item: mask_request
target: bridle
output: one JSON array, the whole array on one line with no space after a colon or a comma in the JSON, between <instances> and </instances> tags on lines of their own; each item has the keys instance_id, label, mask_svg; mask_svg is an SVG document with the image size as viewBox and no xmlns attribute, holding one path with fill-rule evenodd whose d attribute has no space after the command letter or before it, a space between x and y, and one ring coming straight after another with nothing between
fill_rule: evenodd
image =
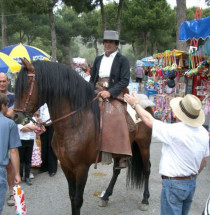
<instances>
[{"instance_id":1,"label":"bridle","mask_svg":"<svg viewBox=\"0 0 210 215\"><path fill-rule=\"evenodd\" d=\"M40 127L42 124L43 123L39 123L34 120L29 112L26 111L28 105L31 98L32 93L33 91L35 79L35 73L33 72L34 73L30 73L26 76L31 77L32 77L32 81L30 87L29 92L26 99L24 106L24 108L22 109L18 109L14 108L13 110L17 112L22 112L25 116L26 117L30 119L33 123Z\"/></svg>"},{"instance_id":2,"label":"bridle","mask_svg":"<svg viewBox=\"0 0 210 215\"><path fill-rule=\"evenodd\" d=\"M49 121L51 121L51 120L52 119L49 119L44 122L39 123L37 122L33 119L31 114L27 111L26 110L28 105L31 98L31 96L33 91L35 80L35 76L36 78L35 72L31 73L30 74L29 72L28 77L32 77L32 81L30 87L30 89L25 102L24 107L23 109L15 109L17 108L13 109L13 110L17 112L21 112L35 124L40 127L40 126L45 125ZM78 108L80 109L71 112L61 117L54 120L52 120L52 122L53 123L60 121L76 113L81 109L83 108ZM96 100L97 100L99 96L97 95L91 102L91 103Z\"/></svg>"},{"instance_id":3,"label":"bridle","mask_svg":"<svg viewBox=\"0 0 210 215\"><path fill-rule=\"evenodd\" d=\"M28 113L27 112L26 110L28 105L31 98L32 93L33 91L35 79L35 73L31 73L27 75L29 76L27 77L32 77L32 81L30 87L30 89L25 102L24 107L23 109L15 109L13 110L17 112L21 112L26 113L24 112Z\"/></svg>"}]
</instances>

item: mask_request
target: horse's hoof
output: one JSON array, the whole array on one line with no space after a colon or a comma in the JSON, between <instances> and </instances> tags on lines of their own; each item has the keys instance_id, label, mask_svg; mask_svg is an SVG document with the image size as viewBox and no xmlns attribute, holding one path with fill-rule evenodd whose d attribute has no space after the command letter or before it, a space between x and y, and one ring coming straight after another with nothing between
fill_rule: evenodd
<instances>
[{"instance_id":1,"label":"horse's hoof","mask_svg":"<svg viewBox=\"0 0 210 215\"><path fill-rule=\"evenodd\" d=\"M100 198L100 201L98 206L101 207L106 207L108 204L108 200L104 200Z\"/></svg>"},{"instance_id":2,"label":"horse's hoof","mask_svg":"<svg viewBox=\"0 0 210 215\"><path fill-rule=\"evenodd\" d=\"M140 203L139 209L142 211L147 211L149 206L150 205Z\"/></svg>"}]
</instances>

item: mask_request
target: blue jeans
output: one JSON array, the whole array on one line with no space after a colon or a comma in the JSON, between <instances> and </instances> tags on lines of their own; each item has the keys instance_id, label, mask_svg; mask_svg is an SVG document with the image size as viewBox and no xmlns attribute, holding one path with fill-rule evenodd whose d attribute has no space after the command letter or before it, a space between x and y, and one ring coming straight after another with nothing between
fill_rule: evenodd
<instances>
[{"instance_id":1,"label":"blue jeans","mask_svg":"<svg viewBox=\"0 0 210 215\"><path fill-rule=\"evenodd\" d=\"M188 180L177 180L163 179L162 182L161 203L161 215L187 215L190 209L196 186L196 178L192 178Z\"/></svg>"},{"instance_id":2,"label":"blue jeans","mask_svg":"<svg viewBox=\"0 0 210 215\"><path fill-rule=\"evenodd\" d=\"M6 168L5 166L0 166L0 215L1 215L3 208L6 196L7 189L7 185Z\"/></svg>"}]
</instances>

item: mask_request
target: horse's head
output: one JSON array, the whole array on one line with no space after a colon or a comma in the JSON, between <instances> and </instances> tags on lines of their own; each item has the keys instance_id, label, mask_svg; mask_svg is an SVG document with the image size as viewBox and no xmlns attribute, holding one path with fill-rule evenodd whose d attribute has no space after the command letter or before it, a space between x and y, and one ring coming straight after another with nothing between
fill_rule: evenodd
<instances>
[{"instance_id":1,"label":"horse's head","mask_svg":"<svg viewBox=\"0 0 210 215\"><path fill-rule=\"evenodd\" d=\"M16 123L20 123L22 121L23 117L29 115L33 115L36 111L38 108L38 92L36 80L35 70L34 66L25 59L23 59L22 62L24 66L21 70L16 81L15 90L15 99L13 119Z\"/></svg>"}]
</instances>

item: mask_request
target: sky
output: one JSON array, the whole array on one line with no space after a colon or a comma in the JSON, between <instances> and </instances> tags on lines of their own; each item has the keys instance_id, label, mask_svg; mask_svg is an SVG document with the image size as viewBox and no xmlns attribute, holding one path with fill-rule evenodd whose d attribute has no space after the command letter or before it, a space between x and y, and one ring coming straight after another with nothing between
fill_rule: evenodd
<instances>
[{"instance_id":1,"label":"sky","mask_svg":"<svg viewBox=\"0 0 210 215\"><path fill-rule=\"evenodd\" d=\"M187 8L194 7L192 6L199 7L203 8L204 9L209 7L205 4L205 0L186 0L186 4ZM167 0L168 4L172 7L170 8L174 8L175 5L176 7L176 0Z\"/></svg>"}]
</instances>

